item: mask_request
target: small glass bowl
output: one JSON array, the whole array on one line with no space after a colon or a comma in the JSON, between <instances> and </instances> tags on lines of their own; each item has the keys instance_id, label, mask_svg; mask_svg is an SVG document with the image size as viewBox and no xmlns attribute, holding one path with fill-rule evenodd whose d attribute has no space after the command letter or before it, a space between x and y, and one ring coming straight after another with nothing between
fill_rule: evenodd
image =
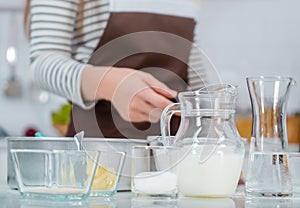
<instances>
[{"instance_id":1,"label":"small glass bowl","mask_svg":"<svg viewBox=\"0 0 300 208\"><path fill-rule=\"evenodd\" d=\"M105 151L101 151L99 157L97 167L96 169L94 179L91 188L90 196L97 196L108 197L114 195L117 191L119 186L120 176L121 176L124 165L125 160L126 152L117 152Z\"/></svg>"},{"instance_id":2,"label":"small glass bowl","mask_svg":"<svg viewBox=\"0 0 300 208\"><path fill-rule=\"evenodd\" d=\"M22 197L54 199L61 200L80 200L89 196L100 155L100 151L88 151L66 150L51 150L29 149L11 149L11 153L13 165L16 176L19 192Z\"/></svg>"}]
</instances>

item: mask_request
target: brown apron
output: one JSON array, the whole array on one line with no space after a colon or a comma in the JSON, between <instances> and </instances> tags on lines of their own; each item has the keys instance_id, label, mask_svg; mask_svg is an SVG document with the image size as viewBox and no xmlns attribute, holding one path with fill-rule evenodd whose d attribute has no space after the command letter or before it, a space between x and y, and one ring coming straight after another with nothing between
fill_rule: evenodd
<instances>
[{"instance_id":1,"label":"brown apron","mask_svg":"<svg viewBox=\"0 0 300 208\"><path fill-rule=\"evenodd\" d=\"M110 16L107 26L102 37L88 63L97 66L103 66L126 67L138 70L142 70L151 74L171 88L177 91L184 91L187 87L187 65L193 40L195 23L194 19L190 18L167 15L138 12L112 12ZM67 136L72 136L79 131L84 130L87 137L116 138L139 138L146 139L147 136L156 135L160 135L159 122L154 124L147 122L131 123L122 119L114 107L109 101L103 100L99 100L93 109L88 110L84 110L73 104L71 122L68 129ZM177 118L172 120L172 130L175 131L181 121Z\"/></svg>"}]
</instances>

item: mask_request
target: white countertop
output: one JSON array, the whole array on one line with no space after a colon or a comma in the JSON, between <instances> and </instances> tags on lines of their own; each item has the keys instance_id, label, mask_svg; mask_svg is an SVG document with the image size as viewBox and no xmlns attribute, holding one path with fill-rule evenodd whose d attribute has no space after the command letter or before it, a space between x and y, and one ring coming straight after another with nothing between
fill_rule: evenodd
<instances>
[{"instance_id":1,"label":"white countertop","mask_svg":"<svg viewBox=\"0 0 300 208\"><path fill-rule=\"evenodd\" d=\"M9 208L48 208L52 207L59 208L66 208L70 207L83 208L245 208L285 208L300 208L300 199L262 199L258 198L248 199L244 197L243 188L242 186L238 188L236 194L231 198L194 198L180 197L176 200L171 201L165 200L158 200L142 198L132 198L131 192L118 192L113 198L107 198L93 197L83 201L65 202L60 202L40 200L22 199L19 195L18 191L12 190L6 186L2 186L0 189L0 207Z\"/></svg>"},{"instance_id":2,"label":"white countertop","mask_svg":"<svg viewBox=\"0 0 300 208\"><path fill-rule=\"evenodd\" d=\"M66 208L70 207L83 208L154 208L223 208L294 208L300 208L300 198L288 199L283 198L279 199L267 199L255 198L251 199L245 198L243 186L239 186L235 194L232 198L191 198L180 196L177 200L171 201L159 201L151 199L151 200L143 198L133 198L131 192L118 192L114 197L110 198L93 197L83 201L77 201L74 203L59 202L40 200L34 200L22 199L19 195L18 191L10 189L6 184L6 174L0 176L0 208L48 208L52 207L59 208ZM6 151L1 150L0 161L2 170L0 172L5 172L2 167L6 167Z\"/></svg>"}]
</instances>

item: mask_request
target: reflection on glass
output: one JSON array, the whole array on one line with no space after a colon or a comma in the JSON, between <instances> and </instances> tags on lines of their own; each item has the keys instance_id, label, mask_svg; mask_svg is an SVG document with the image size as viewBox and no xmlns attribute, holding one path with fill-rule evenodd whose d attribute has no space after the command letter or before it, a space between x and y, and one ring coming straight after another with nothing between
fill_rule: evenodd
<instances>
[{"instance_id":1,"label":"reflection on glass","mask_svg":"<svg viewBox=\"0 0 300 208\"><path fill-rule=\"evenodd\" d=\"M236 208L235 202L230 198L180 198L178 201L178 208L199 208L203 207L212 208Z\"/></svg>"},{"instance_id":2,"label":"reflection on glass","mask_svg":"<svg viewBox=\"0 0 300 208\"><path fill-rule=\"evenodd\" d=\"M291 199L285 199L279 198L281 199L267 198L247 198L245 201L245 208L268 208L272 207L281 208L285 208L300 207L299 201Z\"/></svg>"},{"instance_id":3,"label":"reflection on glass","mask_svg":"<svg viewBox=\"0 0 300 208\"><path fill-rule=\"evenodd\" d=\"M71 201L64 201L46 200L28 199L23 199L19 202L21 202L21 208L89 208L89 204L87 200Z\"/></svg>"},{"instance_id":4,"label":"reflection on glass","mask_svg":"<svg viewBox=\"0 0 300 208\"><path fill-rule=\"evenodd\" d=\"M176 200L164 200L152 198L146 198L148 199L142 198L132 198L131 203L131 208L179 208Z\"/></svg>"}]
</instances>

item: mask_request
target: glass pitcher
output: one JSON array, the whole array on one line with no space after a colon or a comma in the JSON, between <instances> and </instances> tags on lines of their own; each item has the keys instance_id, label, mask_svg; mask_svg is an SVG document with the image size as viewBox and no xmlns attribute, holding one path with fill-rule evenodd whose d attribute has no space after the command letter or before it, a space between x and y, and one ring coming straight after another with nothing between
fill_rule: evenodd
<instances>
[{"instance_id":1,"label":"glass pitcher","mask_svg":"<svg viewBox=\"0 0 300 208\"><path fill-rule=\"evenodd\" d=\"M162 140L164 145L169 146L169 145L182 147L183 154L178 160L177 174L178 178L178 187L181 193L187 196L200 197L229 197L234 193L238 182L242 167L245 149L244 144L237 130L235 123L235 105L237 94L237 87L226 84L218 84L209 86L200 90L192 92L183 92L179 93L179 103L172 104L166 107L162 113L161 122ZM174 114L181 115L181 120L179 128L175 136L170 136L170 120Z\"/></svg>"},{"instance_id":2,"label":"glass pitcher","mask_svg":"<svg viewBox=\"0 0 300 208\"><path fill-rule=\"evenodd\" d=\"M288 77L277 77L247 77L247 84L250 96L252 108L252 130L251 137L246 185L246 194L252 196L262 196L266 197L273 196L292 196L292 191L291 179L290 177L288 156L286 153L288 146L288 139L286 129L286 106L291 86L295 85L295 79Z\"/></svg>"},{"instance_id":3,"label":"glass pitcher","mask_svg":"<svg viewBox=\"0 0 300 208\"><path fill-rule=\"evenodd\" d=\"M174 103L166 107L163 112L161 118L161 129L163 144L167 146L170 145L183 145L192 142L198 142L198 138L230 138L232 139L241 138L235 124L235 109L237 93L237 89L235 86L227 84L218 84L216 85L212 85L201 89L197 91L181 92L178 94L179 103ZM170 134L171 131L170 126L171 117L175 114L181 114L181 119L180 126L174 138Z\"/></svg>"}]
</instances>

